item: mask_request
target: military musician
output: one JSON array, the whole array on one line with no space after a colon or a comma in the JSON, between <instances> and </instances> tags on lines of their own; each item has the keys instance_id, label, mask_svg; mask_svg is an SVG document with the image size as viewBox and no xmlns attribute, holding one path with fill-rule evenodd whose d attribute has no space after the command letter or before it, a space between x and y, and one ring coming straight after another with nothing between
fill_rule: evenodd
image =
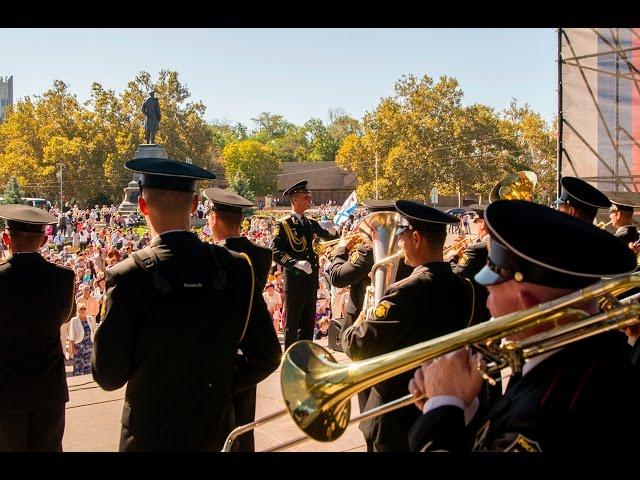
<instances>
[{"instance_id":1,"label":"military musician","mask_svg":"<svg viewBox=\"0 0 640 480\"><path fill-rule=\"evenodd\" d=\"M564 176L561 180L562 191L560 196L555 203L558 210L571 216L579 218L589 223L593 223L599 209L608 209L611 205L611 201L600 191L588 183L576 177Z\"/></svg>"},{"instance_id":2,"label":"military musician","mask_svg":"<svg viewBox=\"0 0 640 480\"><path fill-rule=\"evenodd\" d=\"M566 452L603 451L618 451L630 448L625 431L632 435L640 429L640 419L632 413L640 400L640 383L632 372L627 353L620 348L622 338L617 331L598 335L534 357L526 362L520 372L509 378L505 395L471 423L471 415L465 416L481 388L482 379L477 370L479 356L463 348L423 364L409 384L409 389L416 398L426 393L427 400L417 402L423 414L411 430L410 441L413 450L536 451ZM488 307L495 318L547 302L589 285L603 277L629 273L635 269L635 257L630 250L608 233L585 221L571 217L539 204L516 200L494 202L486 208L485 218L490 232L488 264L476 276L476 281L489 289ZM541 333L552 327L546 324L509 336L508 341L520 341ZM588 301L581 308L592 314L598 311L598 302ZM558 321L565 323L573 321L569 316Z\"/></svg>"},{"instance_id":3,"label":"military musician","mask_svg":"<svg viewBox=\"0 0 640 480\"><path fill-rule=\"evenodd\" d=\"M475 306L474 319L472 323L479 323L487 320L491 317L486 306L486 301L488 294L486 287L477 284L474 277L486 264L488 253L487 247L489 238L489 231L484 220L485 205L476 204L469 207L475 214L475 218L472 221L476 229L477 237L474 242L470 243L460 256L455 255L452 259L454 263L453 272L470 280L474 286L475 298Z\"/></svg>"},{"instance_id":4,"label":"military musician","mask_svg":"<svg viewBox=\"0 0 640 480\"><path fill-rule=\"evenodd\" d=\"M640 235L637 230L636 226L633 221L633 212L636 207L630 204L612 200L609 212L612 226L617 229L614 235L624 242L626 246L627 244L636 242L640 238Z\"/></svg>"},{"instance_id":5,"label":"military musician","mask_svg":"<svg viewBox=\"0 0 640 480\"><path fill-rule=\"evenodd\" d=\"M246 255L201 242L190 230L190 216L197 208L198 196L194 194L197 180L216 178L211 172L190 164L161 158L139 158L126 162L125 168L142 174L138 204L153 238L148 246L106 271L106 300L103 320L96 331L92 362L94 380L105 390L115 390L127 384L121 424L120 451L219 451L235 423L232 395L257 384L277 368L281 357L281 351L270 317L255 281L252 264ZM239 348L248 362L236 361Z\"/></svg>"},{"instance_id":6,"label":"military musician","mask_svg":"<svg viewBox=\"0 0 640 480\"><path fill-rule=\"evenodd\" d=\"M365 237L360 237L364 239L354 248L348 248L354 243L356 239L342 240L332 252L334 256L329 268L330 281L333 286L340 288L349 287L349 293L348 300L345 306L343 319L336 319L331 321L337 326L342 351L348 352L350 348L349 342L353 337L343 335L355 321L361 313L367 293L367 287L371 286L370 272L375 262L372 247L367 241ZM395 212L395 202L391 200L366 200L362 202L369 213L385 211ZM395 280L400 280L410 275L414 270L402 261L399 265ZM358 393L358 399L360 411L364 411L370 392L370 388ZM372 451L372 443L366 438L368 451Z\"/></svg>"},{"instance_id":7,"label":"military musician","mask_svg":"<svg viewBox=\"0 0 640 480\"><path fill-rule=\"evenodd\" d=\"M243 209L253 206L252 202L241 196L227 190L216 188L209 188L203 191L203 195L211 202L212 206L207 214L209 226L216 244L225 247L234 252L243 252L247 254L253 266L256 289L261 292L264 290L267 278L272 262L272 250L254 244L246 237L240 234ZM233 396L236 426L242 425L253 422L255 418L256 398L256 385L252 385L244 391L238 392ZM237 438L239 452L255 452L255 446L253 430ZM238 356L238 362L248 364L251 360L240 350Z\"/></svg>"},{"instance_id":8,"label":"military musician","mask_svg":"<svg viewBox=\"0 0 640 480\"><path fill-rule=\"evenodd\" d=\"M70 320L73 312L74 274L71 269L47 262L38 251L47 243L46 226L57 223L57 218L36 207L9 204L0 206L0 218L6 219L7 230L3 232L1 241L8 245L10 255L6 261L0 264L0 294L2 298L0 315L0 452L31 452L62 451L62 441L65 425L65 404L69 400L60 334L61 326ZM41 284L46 288L37 288Z\"/></svg>"},{"instance_id":9,"label":"military musician","mask_svg":"<svg viewBox=\"0 0 640 480\"><path fill-rule=\"evenodd\" d=\"M400 238L406 264L415 268L410 276L388 286L385 294L375 308L373 318L365 320L363 315L343 333L347 356L356 360L365 359L403 348L468 326L473 316L473 289L469 281L453 273L450 263L443 261L443 247L446 236L446 226L458 224L458 218L416 202L397 200L394 205L404 219L395 232ZM406 407L362 423L360 427L375 451L408 451L408 430L420 414L412 407ZM369 410L406 394L406 386L411 373L405 373L372 387L366 407Z\"/></svg>"},{"instance_id":10,"label":"military musician","mask_svg":"<svg viewBox=\"0 0 640 480\"><path fill-rule=\"evenodd\" d=\"M304 213L311 206L312 192L307 188L308 180L302 180L284 191L284 195L289 195L292 211L276 224L271 245L274 261L282 266L284 271L285 311L285 350L292 344L299 340L312 340L315 325L316 299L319 280L319 267L318 256L312 248L313 239L319 237L326 240L335 239L337 235L322 228L316 220L308 217Z\"/></svg>"}]
</instances>

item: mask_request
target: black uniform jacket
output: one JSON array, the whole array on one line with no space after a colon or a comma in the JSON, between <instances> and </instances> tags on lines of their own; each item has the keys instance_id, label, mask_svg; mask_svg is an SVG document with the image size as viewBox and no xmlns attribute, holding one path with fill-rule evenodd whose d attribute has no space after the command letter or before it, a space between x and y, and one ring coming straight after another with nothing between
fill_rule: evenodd
<instances>
[{"instance_id":1,"label":"black uniform jacket","mask_svg":"<svg viewBox=\"0 0 640 480\"><path fill-rule=\"evenodd\" d=\"M220 246L224 246L233 251L246 253L249 257L253 265L254 273L256 280L256 288L263 292L272 262L273 254L270 249L252 243L247 237L241 236L229 237L219 243Z\"/></svg>"},{"instance_id":2,"label":"black uniform jacket","mask_svg":"<svg viewBox=\"0 0 640 480\"><path fill-rule=\"evenodd\" d=\"M63 404L69 400L67 387L63 353L60 338L60 326L71 318L73 311L74 274L72 270L48 262L38 253L18 253L0 265L0 412L34 410Z\"/></svg>"},{"instance_id":3,"label":"black uniform jacket","mask_svg":"<svg viewBox=\"0 0 640 480\"><path fill-rule=\"evenodd\" d=\"M488 250L487 241L481 241L469 245L464 251L463 255L454 268L454 273L462 276L470 280L473 284L475 295L475 307L474 318L472 324L480 323L488 320L491 316L486 306L486 302L488 295L488 291L486 287L476 283L474 276L487 264Z\"/></svg>"},{"instance_id":4,"label":"black uniform jacket","mask_svg":"<svg viewBox=\"0 0 640 480\"><path fill-rule=\"evenodd\" d=\"M472 308L472 288L469 282L452 272L450 264L445 262L433 262L417 267L410 276L389 286L385 294L375 309L374 319L368 320L357 326L353 325L346 333L349 350L344 352L354 360L366 359L401 349L466 327L471 320ZM413 406L403 408L361 424L361 429L367 439L374 442L374 448L378 451L408 451L408 431L421 413ZM368 410L406 395L413 371L392 378L373 387L366 406Z\"/></svg>"},{"instance_id":5,"label":"black uniform jacket","mask_svg":"<svg viewBox=\"0 0 640 480\"><path fill-rule=\"evenodd\" d=\"M569 451L604 451L637 450L639 445L637 436L640 426L640 417L634 414L640 401L640 380L629 363L628 352L619 345L626 340L617 332L604 334L570 345L541 362L525 375L508 385L505 395L494 404L472 432L465 432L462 408L451 406L439 407L421 416L411 430L410 441L413 450L530 451L564 452Z\"/></svg>"},{"instance_id":6,"label":"black uniform jacket","mask_svg":"<svg viewBox=\"0 0 640 480\"><path fill-rule=\"evenodd\" d=\"M289 292L305 292L318 287L318 274L319 268L318 257L311 247L314 236L329 240L337 237L321 227L317 221L306 216L304 228L295 215L289 214L279 221L274 229L271 247L274 261L284 267L284 291ZM307 260L311 265L313 271L310 275L299 269L294 267L296 262Z\"/></svg>"},{"instance_id":7,"label":"black uniform jacket","mask_svg":"<svg viewBox=\"0 0 640 480\"><path fill-rule=\"evenodd\" d=\"M374 264L374 259L372 247L362 243L350 253L343 247L337 247L334 251L335 256L330 265L329 272L331 285L338 288L350 287L348 301L345 306L344 316L343 331L350 327L357 318L362 309L366 294L366 289L372 283L369 274ZM396 276L396 281L408 277L414 270L401 261ZM343 345L343 349L347 351L348 347Z\"/></svg>"},{"instance_id":8,"label":"black uniform jacket","mask_svg":"<svg viewBox=\"0 0 640 480\"><path fill-rule=\"evenodd\" d=\"M244 257L225 248L202 243L193 233L180 231L165 233L155 238L142 252L153 251L157 259L156 269L145 271L131 257L106 271L107 288L105 314L96 332L92 362L94 379L106 390L115 390L128 382L122 419L121 450L219 450L235 421L231 400L231 395L257 384L277 368L282 353L259 288L253 288L252 270ZM239 347L251 362L238 364L236 358Z\"/></svg>"},{"instance_id":9,"label":"black uniform jacket","mask_svg":"<svg viewBox=\"0 0 640 480\"><path fill-rule=\"evenodd\" d=\"M619 227L615 234L616 237L623 241L626 245L631 242L634 242L640 239L640 236L634 224L629 226Z\"/></svg>"}]
</instances>

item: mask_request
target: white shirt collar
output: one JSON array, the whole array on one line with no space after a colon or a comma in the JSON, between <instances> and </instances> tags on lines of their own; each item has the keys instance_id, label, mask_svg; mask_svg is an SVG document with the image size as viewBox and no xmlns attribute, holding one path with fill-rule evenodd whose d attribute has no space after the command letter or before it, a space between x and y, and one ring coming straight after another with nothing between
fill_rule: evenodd
<instances>
[{"instance_id":1,"label":"white shirt collar","mask_svg":"<svg viewBox=\"0 0 640 480\"><path fill-rule=\"evenodd\" d=\"M305 214L301 215L299 214L294 211L291 211L291 212L300 222L303 217L306 218L304 215Z\"/></svg>"},{"instance_id":2,"label":"white shirt collar","mask_svg":"<svg viewBox=\"0 0 640 480\"><path fill-rule=\"evenodd\" d=\"M488 242L489 238L490 240L490 236L491 235L487 234L485 236L484 235L480 241L481 242Z\"/></svg>"}]
</instances>

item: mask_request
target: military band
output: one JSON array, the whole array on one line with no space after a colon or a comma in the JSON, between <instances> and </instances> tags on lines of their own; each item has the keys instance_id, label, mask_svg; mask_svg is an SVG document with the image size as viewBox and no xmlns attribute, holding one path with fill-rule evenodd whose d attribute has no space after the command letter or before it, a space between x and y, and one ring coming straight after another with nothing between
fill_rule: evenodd
<instances>
[{"instance_id":1,"label":"military band","mask_svg":"<svg viewBox=\"0 0 640 480\"><path fill-rule=\"evenodd\" d=\"M216 244L205 244L189 231L189 219L197 204L196 181L215 178L211 172L184 162L167 159L133 159L124 166L141 175L139 206L153 238L150 244L106 271L107 291L100 324L96 329L92 365L93 378L106 391L127 385L121 421L120 451L219 451L231 430L255 421L256 385L286 362L262 294L273 261L283 268L285 299L284 350L300 340L313 340L319 267L313 239L335 240L337 234L305 214L313 199L306 179L285 190L293 209L275 225L271 249L259 247L240 234L243 214L252 202L228 190L210 188L203 191L211 206L206 218ZM493 187L490 206L471 205L477 238L450 258L443 257L447 228L460 220L420 202L405 200L363 201L369 213L388 212L385 242L395 248L383 263L367 234L342 240L332 251L328 271L332 286L350 289L343 319L336 320L341 348L356 366L429 340L445 341L471 326L481 326L548 304L600 281L629 275L638 267L634 245L640 238L633 221L634 204L609 198L590 184L576 177L563 177L555 209L532 202L536 174L520 172ZM359 390L360 411L369 411L411 393L416 403L374 417L360 424L369 451L621 451L636 448L640 421L634 413L640 399L640 328L635 320L613 325L594 335L525 357L515 353L501 367L504 388L485 395L496 345L535 345L552 328L569 330L586 316L608 312L604 305L590 298L556 319L554 327L540 324L519 332L510 331L487 345L463 344L401 373ZM57 220L30 206L0 206L0 217L9 220L6 240L13 255L0 268L0 293L23 300L33 274L46 281L51 290L37 299L35 323L17 322L19 305L6 301L0 311L0 387L13 393L0 397L0 451L61 451L65 408L68 397L58 329L70 318L73 301L73 272L45 262L39 254L45 226ZM599 209L608 209L615 236L593 224ZM392 272L377 298L371 295L379 286L373 264ZM255 452L253 432L240 437L233 450ZM298 388L312 390L313 367ZM308 417L313 415L313 402L301 402ZM177 345L183 354L179 363L172 354ZM619 308L618 298L603 297ZM320 363L330 363L329 351Z\"/></svg>"}]
</instances>

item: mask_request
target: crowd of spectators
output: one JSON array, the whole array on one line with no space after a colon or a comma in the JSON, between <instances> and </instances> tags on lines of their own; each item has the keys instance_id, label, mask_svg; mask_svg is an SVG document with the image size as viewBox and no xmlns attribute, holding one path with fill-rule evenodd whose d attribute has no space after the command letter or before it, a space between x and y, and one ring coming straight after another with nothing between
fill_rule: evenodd
<instances>
[{"instance_id":1,"label":"crowd of spectators","mask_svg":"<svg viewBox=\"0 0 640 480\"><path fill-rule=\"evenodd\" d=\"M48 212L58 217L58 223L47 227L48 243L40 250L43 257L50 262L66 266L75 272L75 317L61 328L61 340L65 356L73 367L73 375L89 374L90 365L87 360L91 356L93 333L99 323L106 290L105 279L105 269L127 258L133 252L145 247L151 240L150 234L136 215L126 216L119 213L114 205L98 207L80 208L76 205L64 212L53 206ZM327 335L330 319L340 317L349 289L337 289L330 285L327 272L330 262L330 251L320 257L319 286L317 300L315 338L319 339ZM288 212L282 210L263 210L243 221L242 234L258 245L270 247L274 228L278 220ZM283 286L281 267L274 262L263 295L273 319L274 327L277 332L282 332L287 324L283 315L286 298ZM206 201L199 203L193 216L198 228L193 229L203 241L213 242L206 219L209 206ZM311 208L307 214L317 219L320 223L331 222L340 207L332 201ZM365 210L356 210L340 227L343 236L357 230L360 219L365 215ZM8 248L0 244L0 261L8 255Z\"/></svg>"}]
</instances>

